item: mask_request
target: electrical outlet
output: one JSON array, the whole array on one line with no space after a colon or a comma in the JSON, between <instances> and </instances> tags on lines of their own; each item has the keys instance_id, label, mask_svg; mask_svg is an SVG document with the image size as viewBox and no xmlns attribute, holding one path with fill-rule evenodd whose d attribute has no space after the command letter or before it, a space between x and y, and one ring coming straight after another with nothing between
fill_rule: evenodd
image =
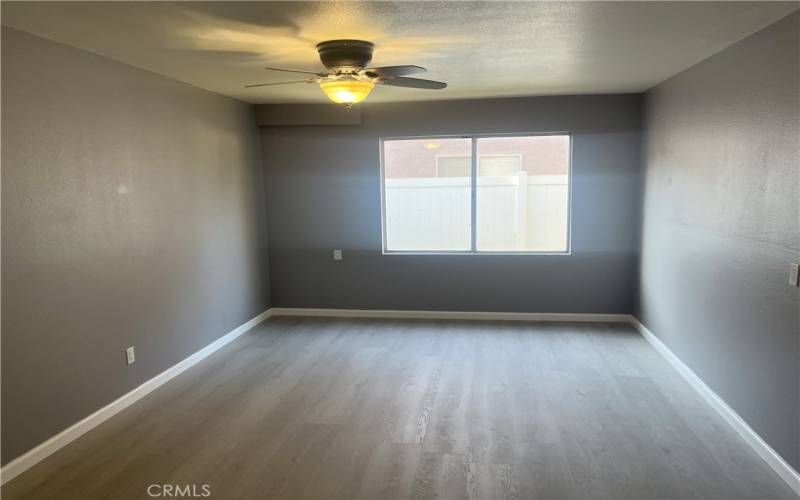
<instances>
[{"instance_id":1,"label":"electrical outlet","mask_svg":"<svg viewBox=\"0 0 800 500\"><path fill-rule=\"evenodd\" d=\"M333 250L333 257L335 261L341 261L342 259L342 250L340 249L337 249Z\"/></svg>"},{"instance_id":2,"label":"electrical outlet","mask_svg":"<svg viewBox=\"0 0 800 500\"><path fill-rule=\"evenodd\" d=\"M790 285L796 287L800 287L800 265L797 263L791 263L790 266L789 281Z\"/></svg>"},{"instance_id":3,"label":"electrical outlet","mask_svg":"<svg viewBox=\"0 0 800 500\"><path fill-rule=\"evenodd\" d=\"M129 346L131 347L126 348L126 360L128 365L132 365L135 361L135 350L134 346Z\"/></svg>"}]
</instances>

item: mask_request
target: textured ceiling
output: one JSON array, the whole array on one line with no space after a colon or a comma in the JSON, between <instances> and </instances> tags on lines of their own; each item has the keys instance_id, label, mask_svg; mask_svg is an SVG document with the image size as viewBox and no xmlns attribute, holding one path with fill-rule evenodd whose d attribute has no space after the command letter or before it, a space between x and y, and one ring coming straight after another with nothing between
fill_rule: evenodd
<instances>
[{"instance_id":1,"label":"textured ceiling","mask_svg":"<svg viewBox=\"0 0 800 500\"><path fill-rule=\"evenodd\" d=\"M322 69L313 46L319 41L336 38L359 38L375 42L374 65L415 64L430 69L424 77L448 82L449 88L439 91L378 87L370 97L370 102L551 94L641 92L799 8L797 2L453 2L2 2L2 23L248 102L325 102L325 98L315 85L301 84L283 87L244 89L243 84L297 79L292 75L265 71L262 66L273 65L310 70Z\"/></svg>"}]
</instances>

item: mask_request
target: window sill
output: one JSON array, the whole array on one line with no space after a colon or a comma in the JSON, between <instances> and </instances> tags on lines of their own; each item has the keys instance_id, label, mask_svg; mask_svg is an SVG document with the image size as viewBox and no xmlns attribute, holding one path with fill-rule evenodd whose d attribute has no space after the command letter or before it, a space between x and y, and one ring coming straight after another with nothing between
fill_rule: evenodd
<instances>
[{"instance_id":1,"label":"window sill","mask_svg":"<svg viewBox=\"0 0 800 500\"><path fill-rule=\"evenodd\" d=\"M410 255L414 256L427 255L454 256L568 256L572 254L571 250L559 252L539 252L517 251L429 251L391 251L383 250L381 255L399 256Z\"/></svg>"}]
</instances>

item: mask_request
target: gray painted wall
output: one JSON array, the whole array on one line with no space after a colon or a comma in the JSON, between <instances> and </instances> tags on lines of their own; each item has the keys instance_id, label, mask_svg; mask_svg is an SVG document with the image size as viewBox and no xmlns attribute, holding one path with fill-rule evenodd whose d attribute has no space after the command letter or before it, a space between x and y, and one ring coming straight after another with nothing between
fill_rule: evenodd
<instances>
[{"instance_id":1,"label":"gray painted wall","mask_svg":"<svg viewBox=\"0 0 800 500\"><path fill-rule=\"evenodd\" d=\"M157 75L4 27L2 33L2 454L3 464L105 405L266 309L269 305L260 151L253 107ZM138 360L131 367L125 365L124 348L135 344Z\"/></svg>"},{"instance_id":2,"label":"gray painted wall","mask_svg":"<svg viewBox=\"0 0 800 500\"><path fill-rule=\"evenodd\" d=\"M645 325L663 341L795 468L800 466L800 289L788 286L789 263L800 260L800 126L800 82L798 76L800 17L797 12L663 83L646 94L646 136L639 313Z\"/></svg>"},{"instance_id":3,"label":"gray painted wall","mask_svg":"<svg viewBox=\"0 0 800 500\"><path fill-rule=\"evenodd\" d=\"M636 267L638 195L640 160L640 95L609 95L495 99L393 104L364 104L359 126L262 127L269 227L272 302L275 307L303 307L599 313L631 313ZM540 132L568 131L573 133L572 255L381 255L379 137L436 134ZM344 261L333 262L332 249L344 249ZM269 105L262 105L261 114L269 114Z\"/></svg>"}]
</instances>

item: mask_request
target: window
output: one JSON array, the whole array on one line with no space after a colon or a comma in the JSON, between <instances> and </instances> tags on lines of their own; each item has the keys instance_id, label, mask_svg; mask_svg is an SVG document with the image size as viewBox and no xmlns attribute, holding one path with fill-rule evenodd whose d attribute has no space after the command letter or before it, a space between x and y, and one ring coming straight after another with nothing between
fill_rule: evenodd
<instances>
[{"instance_id":1,"label":"window","mask_svg":"<svg viewBox=\"0 0 800 500\"><path fill-rule=\"evenodd\" d=\"M382 139L382 154L383 245L385 252L443 252L466 253L517 252L565 253L569 249L570 136L566 134L541 135L410 138Z\"/></svg>"},{"instance_id":2,"label":"window","mask_svg":"<svg viewBox=\"0 0 800 500\"><path fill-rule=\"evenodd\" d=\"M470 251L472 247L471 227L472 183L469 170L461 176L448 175L458 173L459 157L470 159L472 144L469 138L445 138L433 140L383 140L384 213L385 249L391 251ZM441 153L457 158L445 166L448 176L437 177L437 156Z\"/></svg>"},{"instance_id":3,"label":"window","mask_svg":"<svg viewBox=\"0 0 800 500\"><path fill-rule=\"evenodd\" d=\"M471 156L442 156L436 155L436 177L471 177Z\"/></svg>"},{"instance_id":4,"label":"window","mask_svg":"<svg viewBox=\"0 0 800 500\"><path fill-rule=\"evenodd\" d=\"M479 175L493 175L497 176L508 175L514 175L521 170L521 155L489 155L487 156L479 156L478 161L478 169ZM471 177L471 156L436 156L436 171L437 177Z\"/></svg>"}]
</instances>

